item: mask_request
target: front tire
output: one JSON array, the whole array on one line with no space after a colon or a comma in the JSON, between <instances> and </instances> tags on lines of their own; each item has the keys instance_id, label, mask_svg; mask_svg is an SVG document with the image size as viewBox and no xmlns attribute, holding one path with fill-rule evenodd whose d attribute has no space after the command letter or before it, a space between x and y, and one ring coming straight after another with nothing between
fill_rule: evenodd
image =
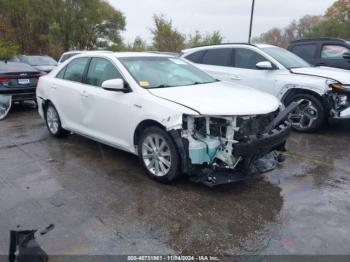
<instances>
[{"instance_id":1,"label":"front tire","mask_svg":"<svg viewBox=\"0 0 350 262\"><path fill-rule=\"evenodd\" d=\"M68 136L69 134L70 133L66 130L62 128L61 121L58 113L56 109L52 103L48 103L48 104L45 108L45 118L47 127L51 135L55 136L57 138L64 138Z\"/></svg>"},{"instance_id":2,"label":"front tire","mask_svg":"<svg viewBox=\"0 0 350 262\"><path fill-rule=\"evenodd\" d=\"M289 116L289 120L291 121L293 129L298 132L310 133L319 130L324 124L326 120L326 114L325 109L321 101L316 97L312 95L306 94L297 94L292 96L286 101L286 105L303 100L303 101Z\"/></svg>"},{"instance_id":3,"label":"front tire","mask_svg":"<svg viewBox=\"0 0 350 262\"><path fill-rule=\"evenodd\" d=\"M177 179L180 175L179 170L180 162L178 152L174 143L172 139L168 133L162 129L158 127L148 127L142 134L139 140L138 147L138 153L141 164L145 170L146 174L152 179L162 183L168 183L172 182Z\"/></svg>"}]
</instances>

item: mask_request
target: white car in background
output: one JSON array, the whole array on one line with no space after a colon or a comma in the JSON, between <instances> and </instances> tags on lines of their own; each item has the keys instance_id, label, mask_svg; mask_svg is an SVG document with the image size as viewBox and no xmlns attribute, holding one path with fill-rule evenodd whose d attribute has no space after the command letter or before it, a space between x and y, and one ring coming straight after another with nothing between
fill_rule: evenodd
<instances>
[{"instance_id":1,"label":"white car in background","mask_svg":"<svg viewBox=\"0 0 350 262\"><path fill-rule=\"evenodd\" d=\"M93 53L99 52L106 53L106 52L108 53L112 51L99 50L93 51L86 51L72 50L74 51L69 51L62 54L58 62L58 64L62 64L63 63L69 59L77 55L86 53L91 52L95 52Z\"/></svg>"},{"instance_id":2,"label":"white car in background","mask_svg":"<svg viewBox=\"0 0 350 262\"><path fill-rule=\"evenodd\" d=\"M350 71L327 67L314 67L310 65L305 61L287 50L275 46L260 44L256 45L244 44L221 44L223 45L205 46L184 50L182 57L192 62L199 68L205 71L215 78L241 84L255 88L262 91L270 93L280 99L286 106L295 101L303 101L290 115L292 126L295 130L302 132L313 132L320 128L328 118L335 119L350 119Z\"/></svg>"},{"instance_id":3,"label":"white car in background","mask_svg":"<svg viewBox=\"0 0 350 262\"><path fill-rule=\"evenodd\" d=\"M147 175L160 182L170 182L183 173L190 175L195 181L213 185L232 182L272 168L279 159L273 152L277 150L284 150L285 143L290 131L290 125L285 119L285 114L279 101L271 95L235 84L220 82L183 60L165 55L145 53L90 53L78 55L64 63L48 75L41 77L37 89L37 99L40 116L46 121L49 132L56 137L64 137L73 132L126 151L138 155ZM274 160L265 161L267 155L274 156Z\"/></svg>"}]
</instances>

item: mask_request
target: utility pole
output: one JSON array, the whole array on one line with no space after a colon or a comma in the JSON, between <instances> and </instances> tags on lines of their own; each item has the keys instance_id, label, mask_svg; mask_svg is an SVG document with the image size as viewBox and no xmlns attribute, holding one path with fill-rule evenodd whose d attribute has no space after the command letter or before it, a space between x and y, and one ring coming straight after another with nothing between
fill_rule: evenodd
<instances>
[{"instance_id":1,"label":"utility pole","mask_svg":"<svg viewBox=\"0 0 350 262\"><path fill-rule=\"evenodd\" d=\"M254 16L255 0L252 0L251 16L250 23L249 36L248 43L251 43L252 33L253 24Z\"/></svg>"}]
</instances>

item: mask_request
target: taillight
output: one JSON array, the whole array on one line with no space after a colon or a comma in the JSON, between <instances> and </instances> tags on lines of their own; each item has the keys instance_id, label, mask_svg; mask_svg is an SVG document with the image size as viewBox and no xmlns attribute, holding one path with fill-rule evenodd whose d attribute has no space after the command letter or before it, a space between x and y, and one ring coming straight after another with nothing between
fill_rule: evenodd
<instances>
[{"instance_id":1,"label":"taillight","mask_svg":"<svg viewBox=\"0 0 350 262\"><path fill-rule=\"evenodd\" d=\"M1 77L0 75L0 82L8 82L9 80L9 78L7 77Z\"/></svg>"},{"instance_id":2,"label":"taillight","mask_svg":"<svg viewBox=\"0 0 350 262\"><path fill-rule=\"evenodd\" d=\"M7 85L10 80L8 77L4 77L0 76L0 84Z\"/></svg>"}]
</instances>

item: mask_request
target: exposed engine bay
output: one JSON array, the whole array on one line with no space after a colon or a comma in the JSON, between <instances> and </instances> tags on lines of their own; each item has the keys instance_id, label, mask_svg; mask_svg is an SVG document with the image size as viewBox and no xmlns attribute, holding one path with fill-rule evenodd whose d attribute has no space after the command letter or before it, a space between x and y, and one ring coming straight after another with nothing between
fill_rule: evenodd
<instances>
[{"instance_id":1,"label":"exposed engine bay","mask_svg":"<svg viewBox=\"0 0 350 262\"><path fill-rule=\"evenodd\" d=\"M191 162L192 168L200 167L201 175L195 177L196 182L202 182L208 185L214 185L237 181L254 174L266 172L275 168L278 162L282 161L281 155L273 152L277 151L285 151L285 143L290 131L290 124L282 118L280 110L277 111L266 115L250 116L185 116L183 125L182 138L188 141L188 156ZM280 117L282 119L271 128L271 122ZM269 159L264 161L263 158Z\"/></svg>"}]
</instances>

